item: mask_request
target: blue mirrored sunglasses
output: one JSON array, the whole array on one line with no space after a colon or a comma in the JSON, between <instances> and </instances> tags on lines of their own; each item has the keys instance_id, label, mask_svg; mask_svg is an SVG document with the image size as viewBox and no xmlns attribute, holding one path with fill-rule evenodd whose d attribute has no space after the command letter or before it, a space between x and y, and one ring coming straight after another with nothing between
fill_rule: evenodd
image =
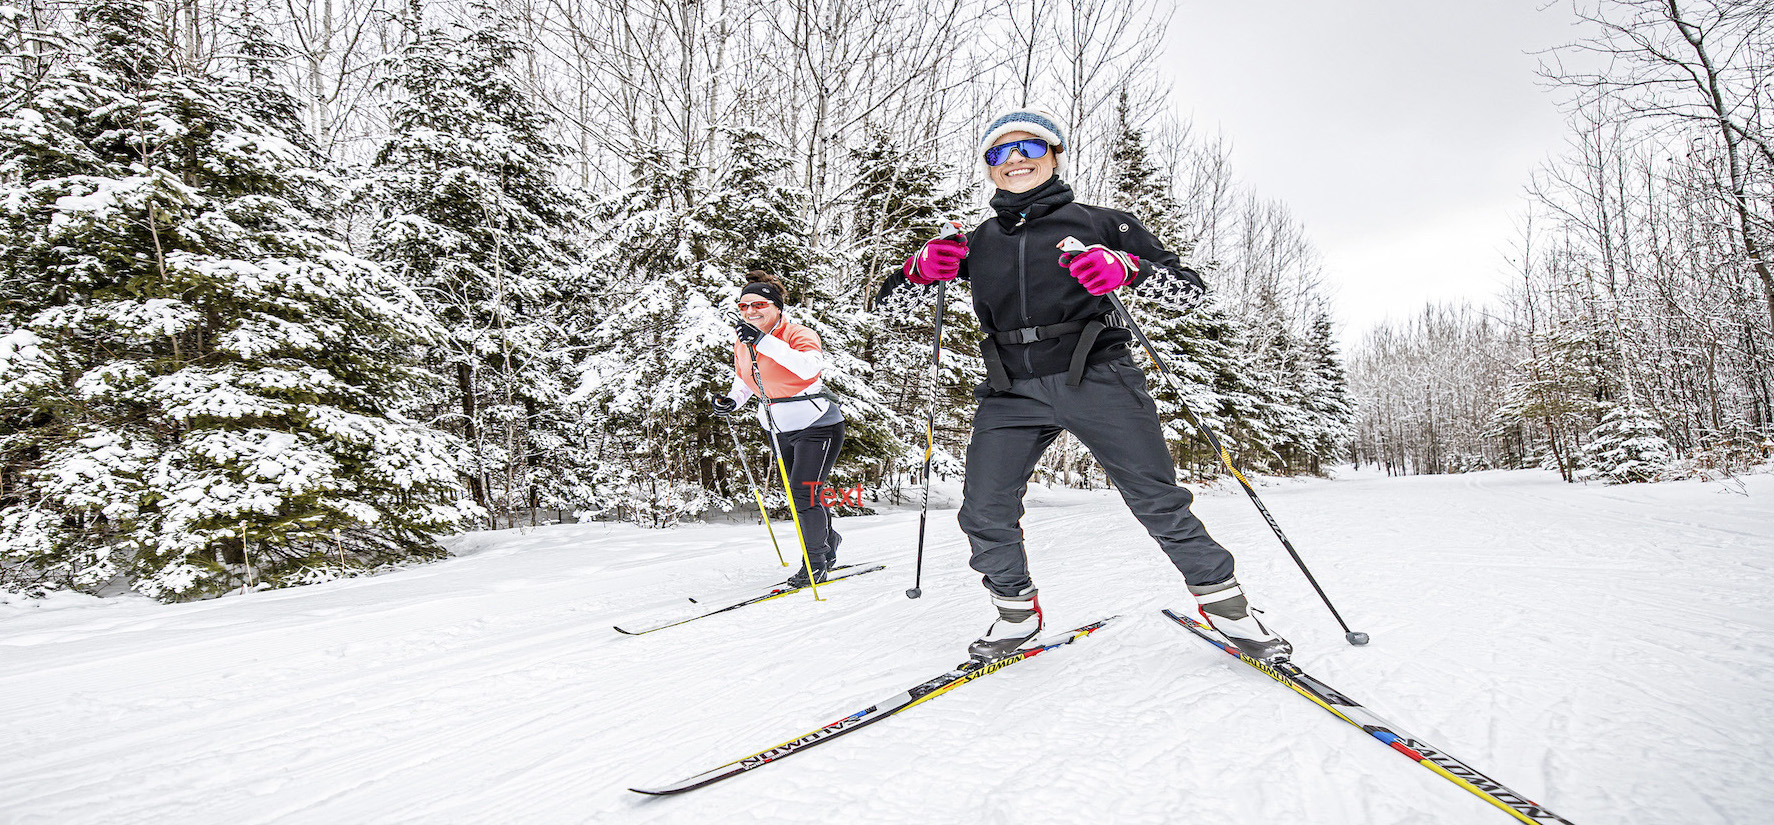
<instances>
[{"instance_id":1,"label":"blue mirrored sunglasses","mask_svg":"<svg viewBox=\"0 0 1774 825\"><path fill-rule=\"evenodd\" d=\"M1006 161L1011 151L1015 150L1026 159L1033 159L1043 157L1049 149L1049 144L1044 140L1036 138L1030 138L999 144L991 147L985 151L984 156L986 163L990 166L1000 165Z\"/></svg>"}]
</instances>

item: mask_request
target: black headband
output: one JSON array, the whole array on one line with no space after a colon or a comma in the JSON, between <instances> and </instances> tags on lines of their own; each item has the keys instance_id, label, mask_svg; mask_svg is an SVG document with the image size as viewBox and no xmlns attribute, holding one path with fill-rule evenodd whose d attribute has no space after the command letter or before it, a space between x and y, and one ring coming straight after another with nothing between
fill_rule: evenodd
<instances>
[{"instance_id":1,"label":"black headband","mask_svg":"<svg viewBox=\"0 0 1774 825\"><path fill-rule=\"evenodd\" d=\"M760 281L747 284L740 293L740 299L749 294L758 294L771 301L780 311L784 306L784 301L780 289L772 284Z\"/></svg>"}]
</instances>

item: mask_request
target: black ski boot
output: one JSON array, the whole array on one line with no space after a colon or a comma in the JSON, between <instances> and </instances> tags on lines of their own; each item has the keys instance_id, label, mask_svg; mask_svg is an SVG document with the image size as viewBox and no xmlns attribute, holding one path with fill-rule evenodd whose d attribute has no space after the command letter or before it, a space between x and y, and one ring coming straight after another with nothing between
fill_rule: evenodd
<instances>
[{"instance_id":1,"label":"black ski boot","mask_svg":"<svg viewBox=\"0 0 1774 825\"><path fill-rule=\"evenodd\" d=\"M786 582L788 586L796 588L806 588L813 582L822 583L827 581L831 565L828 561L814 561L810 576L808 570L805 566L789 577Z\"/></svg>"},{"instance_id":2,"label":"black ski boot","mask_svg":"<svg viewBox=\"0 0 1774 825\"><path fill-rule=\"evenodd\" d=\"M983 636L969 646L969 656L980 661L990 661L1012 654L1024 647L1039 634L1042 628L1043 618L1035 589L1031 587L1023 594L1009 598L992 593L991 600L999 615Z\"/></svg>"},{"instance_id":3,"label":"black ski boot","mask_svg":"<svg viewBox=\"0 0 1774 825\"><path fill-rule=\"evenodd\" d=\"M1258 617L1261 612L1249 606L1247 598L1235 578L1214 584L1188 587L1198 603L1198 612L1206 623L1242 651L1253 658L1273 664L1286 661L1292 653L1292 644L1262 624Z\"/></svg>"}]
</instances>

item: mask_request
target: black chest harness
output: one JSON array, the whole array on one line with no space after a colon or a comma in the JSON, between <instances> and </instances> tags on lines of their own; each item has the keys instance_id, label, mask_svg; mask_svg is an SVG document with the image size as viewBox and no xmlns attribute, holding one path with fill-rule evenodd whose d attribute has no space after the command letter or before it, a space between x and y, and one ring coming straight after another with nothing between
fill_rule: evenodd
<instances>
[{"instance_id":1,"label":"black chest harness","mask_svg":"<svg viewBox=\"0 0 1774 825\"><path fill-rule=\"evenodd\" d=\"M780 398L766 398L771 404L822 399L835 403L839 401L838 397L828 389L817 393L812 393Z\"/></svg>"},{"instance_id":2,"label":"black chest harness","mask_svg":"<svg viewBox=\"0 0 1774 825\"><path fill-rule=\"evenodd\" d=\"M1050 340L1073 334L1079 334L1079 340L1073 351L1067 375L1067 385L1075 387L1081 383L1082 377L1097 338L1103 330L1111 326L1120 326L1117 313L1110 312L1094 318L991 333L981 341L981 353L986 366L989 385L993 390L1001 392L1011 389L1011 379L1003 364L999 345L1024 345L1043 340Z\"/></svg>"}]
</instances>

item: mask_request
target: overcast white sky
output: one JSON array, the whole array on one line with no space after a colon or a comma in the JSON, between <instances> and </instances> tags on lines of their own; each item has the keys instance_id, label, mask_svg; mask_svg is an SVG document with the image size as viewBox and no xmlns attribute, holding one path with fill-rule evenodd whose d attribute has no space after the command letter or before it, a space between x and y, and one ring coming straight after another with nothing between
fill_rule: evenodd
<instances>
[{"instance_id":1,"label":"overcast white sky","mask_svg":"<svg viewBox=\"0 0 1774 825\"><path fill-rule=\"evenodd\" d=\"M1427 302L1469 298L1476 304L1489 303L1509 278L1505 257L1515 237L1513 219L1526 203L1522 192L1536 166L1564 151L1567 131L1552 92L1540 85L1535 52L1580 38L1567 0L1310 0L1180 0L1165 55L1177 108L1193 118L1198 132L1219 130L1233 146L1233 169L1262 196L1285 202L1321 250L1345 345L1355 343L1373 324L1414 314Z\"/></svg>"}]
</instances>

